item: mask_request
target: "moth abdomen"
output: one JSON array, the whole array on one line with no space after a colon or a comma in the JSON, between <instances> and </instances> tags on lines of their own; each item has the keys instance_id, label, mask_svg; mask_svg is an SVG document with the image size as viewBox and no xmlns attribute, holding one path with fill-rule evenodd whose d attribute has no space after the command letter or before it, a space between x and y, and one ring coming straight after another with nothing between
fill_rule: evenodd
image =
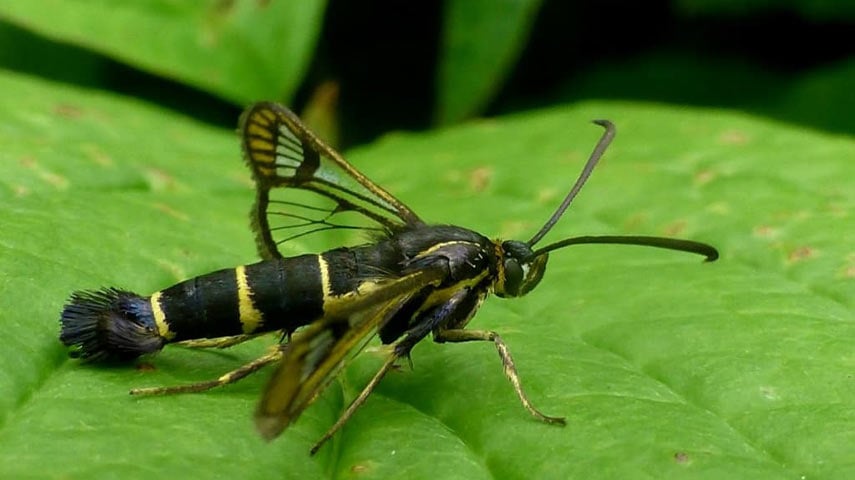
<instances>
[{"instance_id":1,"label":"moth abdomen","mask_svg":"<svg viewBox=\"0 0 855 480\"><path fill-rule=\"evenodd\" d=\"M60 341L72 347L72 355L89 361L114 360L128 360L161 350L164 344L189 340L214 339L279 331L291 332L321 317L324 310L324 290L322 283L320 255L304 255L285 259L269 260L250 265L216 271L180 282L146 297L115 288L76 292L70 298L62 312Z\"/></svg>"}]
</instances>

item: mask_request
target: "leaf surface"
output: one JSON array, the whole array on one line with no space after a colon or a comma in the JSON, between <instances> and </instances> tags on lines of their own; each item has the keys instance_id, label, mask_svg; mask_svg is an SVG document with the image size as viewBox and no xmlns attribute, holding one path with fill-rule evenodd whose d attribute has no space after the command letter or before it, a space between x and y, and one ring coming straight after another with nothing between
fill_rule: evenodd
<instances>
[{"instance_id":1,"label":"leaf surface","mask_svg":"<svg viewBox=\"0 0 855 480\"><path fill-rule=\"evenodd\" d=\"M5 3L0 9L0 17L45 36L87 48L154 74L182 82L240 104L265 98L288 99L295 92L308 66L320 28L325 2L321 0L290 2L257 0L249 1L217 0L139 0L131 2L105 2L94 0L49 0L37 2L14 0Z\"/></svg>"}]
</instances>

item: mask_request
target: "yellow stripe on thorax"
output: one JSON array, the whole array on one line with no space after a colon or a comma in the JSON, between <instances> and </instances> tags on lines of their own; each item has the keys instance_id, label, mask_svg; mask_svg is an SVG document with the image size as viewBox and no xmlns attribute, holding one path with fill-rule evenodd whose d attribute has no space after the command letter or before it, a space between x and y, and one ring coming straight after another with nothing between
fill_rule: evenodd
<instances>
[{"instance_id":1,"label":"yellow stripe on thorax","mask_svg":"<svg viewBox=\"0 0 855 480\"><path fill-rule=\"evenodd\" d=\"M243 333L247 334L255 332L260 326L263 320L262 314L253 304L251 296L252 292L248 284L244 265L235 269L239 306L239 318L242 325Z\"/></svg>"},{"instance_id":2,"label":"yellow stripe on thorax","mask_svg":"<svg viewBox=\"0 0 855 480\"><path fill-rule=\"evenodd\" d=\"M439 250L448 246L457 244L472 245L478 245L475 243L463 240L449 240L451 241L440 242L435 244L431 246L427 249L418 253L415 257L416 258L426 257L434 253Z\"/></svg>"},{"instance_id":3,"label":"yellow stripe on thorax","mask_svg":"<svg viewBox=\"0 0 855 480\"><path fill-rule=\"evenodd\" d=\"M155 292L150 298L150 305L159 336L167 340L171 340L175 337L176 333L170 330L169 325L166 320L166 316L160 304L160 298L163 292Z\"/></svg>"}]
</instances>

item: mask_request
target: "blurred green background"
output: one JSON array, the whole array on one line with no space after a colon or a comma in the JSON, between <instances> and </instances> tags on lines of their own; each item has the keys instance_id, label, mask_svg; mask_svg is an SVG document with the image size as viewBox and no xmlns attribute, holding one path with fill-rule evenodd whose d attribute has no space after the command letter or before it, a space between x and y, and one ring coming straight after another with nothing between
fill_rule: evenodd
<instances>
[{"instance_id":1,"label":"blurred green background","mask_svg":"<svg viewBox=\"0 0 855 480\"><path fill-rule=\"evenodd\" d=\"M843 0L711 0L566 2L533 0L450 0L445 2L213 0L209 1L144 0L109 2L86 0L9 1L0 10L0 67L144 99L222 126L233 126L240 110L252 100L271 99L287 103L333 133L341 131L340 146L365 142L388 130L425 129L478 116L492 116L546 105L590 99L627 99L739 109L834 132L855 133L855 44L852 40L855 3Z\"/></svg>"}]
</instances>

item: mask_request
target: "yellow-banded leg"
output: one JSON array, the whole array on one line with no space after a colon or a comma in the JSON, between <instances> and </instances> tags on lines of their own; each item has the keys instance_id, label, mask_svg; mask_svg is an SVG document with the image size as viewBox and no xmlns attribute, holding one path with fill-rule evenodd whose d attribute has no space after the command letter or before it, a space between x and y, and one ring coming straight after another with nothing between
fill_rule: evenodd
<instances>
[{"instance_id":1,"label":"yellow-banded leg","mask_svg":"<svg viewBox=\"0 0 855 480\"><path fill-rule=\"evenodd\" d=\"M189 384L172 386L141 388L137 388L130 390L130 394L144 396L202 392L217 387L233 383L249 375L270 364L281 360L282 356L281 346L276 344L270 352L236 369L226 373L216 379Z\"/></svg>"},{"instance_id":2,"label":"yellow-banded leg","mask_svg":"<svg viewBox=\"0 0 855 480\"><path fill-rule=\"evenodd\" d=\"M316 443L310 450L310 454L314 455L323 445L327 441L341 428L364 403L388 371L394 367L396 362L401 357L393 351L389 356L379 370L347 408L338 419Z\"/></svg>"},{"instance_id":3,"label":"yellow-banded leg","mask_svg":"<svg viewBox=\"0 0 855 480\"><path fill-rule=\"evenodd\" d=\"M189 348L228 348L265 334L242 334L233 336L215 338L197 339L186 340L174 343L177 345Z\"/></svg>"},{"instance_id":4,"label":"yellow-banded leg","mask_svg":"<svg viewBox=\"0 0 855 480\"><path fill-rule=\"evenodd\" d=\"M441 343L459 343L475 341L485 341L494 343L502 362L504 373L511 383L524 408L532 415L545 423L562 426L566 424L565 418L548 416L539 411L528 398L522 387L521 382L512 357L506 344L496 332L487 331L458 329L438 330L434 336L435 341Z\"/></svg>"}]
</instances>

